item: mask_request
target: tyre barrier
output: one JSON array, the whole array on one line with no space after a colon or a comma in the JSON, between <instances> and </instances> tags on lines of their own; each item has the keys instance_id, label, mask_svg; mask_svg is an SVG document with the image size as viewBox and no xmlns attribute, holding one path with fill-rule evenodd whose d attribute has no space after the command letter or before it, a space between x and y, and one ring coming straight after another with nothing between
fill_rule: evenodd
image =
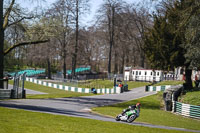
<instances>
[{"instance_id":1,"label":"tyre barrier","mask_svg":"<svg viewBox=\"0 0 200 133\"><path fill-rule=\"evenodd\" d=\"M173 113L188 117L199 119L200 119L200 106L193 105L181 103L182 102L173 101L172 110Z\"/></svg>"},{"instance_id":2,"label":"tyre barrier","mask_svg":"<svg viewBox=\"0 0 200 133\"><path fill-rule=\"evenodd\" d=\"M89 88L82 88L76 87L66 86L58 84L57 84L46 82L32 78L28 78L27 76L26 81L41 85L50 87L58 89L60 89L68 91L83 93L92 93L92 90ZM121 87L116 87L112 88L107 88L95 89L97 90L97 94L117 94L121 93Z\"/></svg>"}]
</instances>

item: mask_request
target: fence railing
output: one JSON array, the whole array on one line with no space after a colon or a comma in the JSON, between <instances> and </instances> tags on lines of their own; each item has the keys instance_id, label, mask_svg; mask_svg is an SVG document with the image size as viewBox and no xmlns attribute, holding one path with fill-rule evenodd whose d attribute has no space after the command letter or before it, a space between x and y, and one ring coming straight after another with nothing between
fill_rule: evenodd
<instances>
[{"instance_id":1,"label":"fence railing","mask_svg":"<svg viewBox=\"0 0 200 133\"><path fill-rule=\"evenodd\" d=\"M181 103L182 102L173 101L172 110L174 113L189 117L193 118L200 119L200 106L193 105Z\"/></svg>"},{"instance_id":2,"label":"fence railing","mask_svg":"<svg viewBox=\"0 0 200 133\"><path fill-rule=\"evenodd\" d=\"M53 83L39 80L32 78L26 78L26 82L27 81L37 84L45 86L52 87L58 89L60 89L68 91L83 93L89 93L93 92L91 90L91 88L83 88L71 86L58 84L57 83ZM118 94L123 92L121 87L114 87L112 88L104 88L96 89L97 91L97 93L110 94L116 94L116 93Z\"/></svg>"},{"instance_id":3,"label":"fence railing","mask_svg":"<svg viewBox=\"0 0 200 133\"><path fill-rule=\"evenodd\" d=\"M110 75L104 74L79 74L76 76L77 77L73 79L78 80L82 80L97 79L107 79L108 78L109 79L114 77L114 75L108 76ZM62 73L59 73L52 75L52 78L55 79L59 78L60 79L64 79L63 76L63 74ZM69 80L72 79L71 75L69 75L65 78Z\"/></svg>"},{"instance_id":4,"label":"fence railing","mask_svg":"<svg viewBox=\"0 0 200 133\"><path fill-rule=\"evenodd\" d=\"M26 73L24 73L20 75L15 74L14 78L13 89L11 95L12 95L11 98L25 98L25 97L24 82L26 77Z\"/></svg>"},{"instance_id":5,"label":"fence railing","mask_svg":"<svg viewBox=\"0 0 200 133\"><path fill-rule=\"evenodd\" d=\"M15 75L13 79L14 81L13 85L13 89L9 88L8 87L8 80L5 80L6 82L4 86L7 86L3 88L5 89L0 89L0 99L4 99L17 98L25 98L24 82L25 81L26 73L20 75L16 74Z\"/></svg>"}]
</instances>

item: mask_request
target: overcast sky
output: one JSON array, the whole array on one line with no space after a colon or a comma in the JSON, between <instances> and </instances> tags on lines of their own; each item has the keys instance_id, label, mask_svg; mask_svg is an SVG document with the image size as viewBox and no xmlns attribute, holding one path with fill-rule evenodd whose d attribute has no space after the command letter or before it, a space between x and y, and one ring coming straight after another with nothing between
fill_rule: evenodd
<instances>
[{"instance_id":1,"label":"overcast sky","mask_svg":"<svg viewBox=\"0 0 200 133\"><path fill-rule=\"evenodd\" d=\"M81 21L82 24L87 25L91 25L88 23L93 20L95 16L94 17L95 13L100 6L103 2L103 0L90 0L90 12L91 10L90 14L88 14L84 16L82 16ZM50 5L56 1L58 0L44 0L47 2L41 2L41 0L38 0L38 2L31 2L31 0L27 1L29 0L17 0L17 1L21 6L25 8L29 8L29 10L33 10L35 8L33 7L40 6L44 8L46 8L50 7ZM130 4L137 1L141 1L139 0L123 0L127 2L127 3L131 3Z\"/></svg>"}]
</instances>

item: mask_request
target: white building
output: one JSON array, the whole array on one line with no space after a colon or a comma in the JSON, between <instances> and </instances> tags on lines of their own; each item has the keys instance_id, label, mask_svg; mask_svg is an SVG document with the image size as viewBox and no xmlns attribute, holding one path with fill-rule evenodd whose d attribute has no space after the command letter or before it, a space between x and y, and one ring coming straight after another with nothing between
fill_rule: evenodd
<instances>
[{"instance_id":1,"label":"white building","mask_svg":"<svg viewBox=\"0 0 200 133\"><path fill-rule=\"evenodd\" d=\"M177 67L175 70L175 75L177 78L177 80L185 80L185 68L183 67ZM191 80L192 78L193 82L195 80L195 76L197 76L198 80L200 79L200 71L196 70L192 70Z\"/></svg>"},{"instance_id":2,"label":"white building","mask_svg":"<svg viewBox=\"0 0 200 133\"><path fill-rule=\"evenodd\" d=\"M175 75L173 71L169 71L171 72L165 72L164 75L164 80L178 80L176 75Z\"/></svg>"},{"instance_id":3,"label":"white building","mask_svg":"<svg viewBox=\"0 0 200 133\"><path fill-rule=\"evenodd\" d=\"M144 81L151 82L155 81L158 82L163 80L163 71L161 70L144 69L138 69L132 68L134 69L125 69L124 76L124 80L131 81L129 80L136 81Z\"/></svg>"}]
</instances>

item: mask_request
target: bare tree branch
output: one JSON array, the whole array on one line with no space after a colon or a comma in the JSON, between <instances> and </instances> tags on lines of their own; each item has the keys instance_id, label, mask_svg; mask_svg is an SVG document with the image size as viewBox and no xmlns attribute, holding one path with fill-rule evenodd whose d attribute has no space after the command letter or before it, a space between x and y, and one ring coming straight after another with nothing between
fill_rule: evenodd
<instances>
[{"instance_id":1,"label":"bare tree branch","mask_svg":"<svg viewBox=\"0 0 200 133\"><path fill-rule=\"evenodd\" d=\"M31 19L35 17L22 17L22 18L14 22L7 25L8 27L12 25L14 25L24 20L25 19Z\"/></svg>"},{"instance_id":2,"label":"bare tree branch","mask_svg":"<svg viewBox=\"0 0 200 133\"><path fill-rule=\"evenodd\" d=\"M8 54L10 52L17 47L22 46L33 44L37 44L49 42L49 40L41 40L37 41L39 40L35 41L25 42L15 44L7 49L7 50L4 51L4 56Z\"/></svg>"},{"instance_id":3,"label":"bare tree branch","mask_svg":"<svg viewBox=\"0 0 200 133\"><path fill-rule=\"evenodd\" d=\"M8 19L12 10L13 6L15 2L15 0L12 0L12 1L9 7L6 11L4 18L3 30L4 29L5 30L8 25Z\"/></svg>"}]
</instances>

